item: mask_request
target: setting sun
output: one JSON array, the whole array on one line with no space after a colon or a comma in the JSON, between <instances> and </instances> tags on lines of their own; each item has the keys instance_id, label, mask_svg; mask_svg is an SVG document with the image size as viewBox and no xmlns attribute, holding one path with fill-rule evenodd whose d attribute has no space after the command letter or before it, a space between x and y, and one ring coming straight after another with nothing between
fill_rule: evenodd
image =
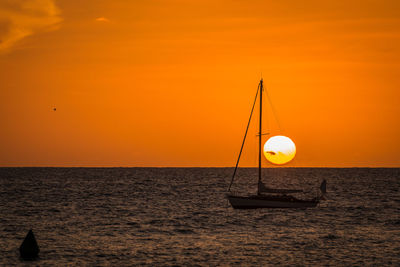
<instances>
[{"instance_id":1,"label":"setting sun","mask_svg":"<svg viewBox=\"0 0 400 267\"><path fill-rule=\"evenodd\" d=\"M293 159L296 153L296 147L293 141L289 138L285 136L273 136L265 143L264 148L264 154L268 161L274 164L278 164L279 165L287 163Z\"/></svg>"}]
</instances>

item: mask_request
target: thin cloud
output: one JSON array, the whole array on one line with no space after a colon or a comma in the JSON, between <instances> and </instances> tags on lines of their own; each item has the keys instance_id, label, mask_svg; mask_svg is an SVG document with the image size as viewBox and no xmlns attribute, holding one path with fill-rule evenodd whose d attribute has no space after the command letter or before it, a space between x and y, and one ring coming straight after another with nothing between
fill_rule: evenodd
<instances>
[{"instance_id":1,"label":"thin cloud","mask_svg":"<svg viewBox=\"0 0 400 267\"><path fill-rule=\"evenodd\" d=\"M111 21L107 18L103 17L99 17L95 19L96 21L101 22L109 22Z\"/></svg>"},{"instance_id":2,"label":"thin cloud","mask_svg":"<svg viewBox=\"0 0 400 267\"><path fill-rule=\"evenodd\" d=\"M10 51L15 46L17 42L29 36L41 31L53 30L57 29L62 19L60 16L60 12L55 4L54 0L2 0L0 3L0 53L4 53Z\"/></svg>"}]
</instances>

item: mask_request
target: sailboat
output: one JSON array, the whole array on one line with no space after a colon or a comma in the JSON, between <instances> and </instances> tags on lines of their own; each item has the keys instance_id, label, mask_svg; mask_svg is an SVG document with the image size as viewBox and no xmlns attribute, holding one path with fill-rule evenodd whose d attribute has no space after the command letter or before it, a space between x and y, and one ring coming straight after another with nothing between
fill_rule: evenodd
<instances>
[{"instance_id":1,"label":"sailboat","mask_svg":"<svg viewBox=\"0 0 400 267\"><path fill-rule=\"evenodd\" d=\"M321 186L322 195L315 198L306 200L297 198L289 194L302 192L302 190L294 189L276 189L265 186L261 179L262 175L262 130L262 96L264 88L263 87L263 79L261 79L258 86L256 96L252 108L242 144L231 181L228 190L227 197L231 205L235 209L243 209L266 208L308 208L317 206L324 193L326 185ZM258 145L258 186L256 195L244 196L235 195L230 191L238 168L240 157L242 153L255 105L256 104L258 95L259 95L259 122ZM325 179L323 183L326 184Z\"/></svg>"}]
</instances>

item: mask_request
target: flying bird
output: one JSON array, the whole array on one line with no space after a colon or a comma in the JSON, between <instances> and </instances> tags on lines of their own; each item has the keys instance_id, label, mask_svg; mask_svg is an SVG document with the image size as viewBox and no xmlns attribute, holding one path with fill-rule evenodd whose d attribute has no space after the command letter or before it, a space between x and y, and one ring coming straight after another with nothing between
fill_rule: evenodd
<instances>
[{"instance_id":1,"label":"flying bird","mask_svg":"<svg viewBox=\"0 0 400 267\"><path fill-rule=\"evenodd\" d=\"M56 108L53 108L53 111L56 111Z\"/></svg>"}]
</instances>

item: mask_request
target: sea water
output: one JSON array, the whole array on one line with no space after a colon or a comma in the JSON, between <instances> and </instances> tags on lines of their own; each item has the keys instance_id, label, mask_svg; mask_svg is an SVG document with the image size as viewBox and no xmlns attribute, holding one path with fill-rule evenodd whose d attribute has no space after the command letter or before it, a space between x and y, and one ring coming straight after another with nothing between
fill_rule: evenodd
<instances>
[{"instance_id":1,"label":"sea water","mask_svg":"<svg viewBox=\"0 0 400 267\"><path fill-rule=\"evenodd\" d=\"M143 265L156 266L191 266L195 265L206 266L246 265L261 266L292 265L358 265L400 266L400 169L353 168L349 169L319 168L280 168L263 170L263 182L268 186L279 188L301 188L305 192L298 196L305 199L316 197L320 181L327 179L327 199L316 208L304 209L272 209L234 210L224 197L233 172L233 168L0 168L0 265L10 266L15 265L51 266L79 265L98 266L110 265L119 266ZM239 194L250 194L256 191L257 169L240 169L231 189ZM40 256L36 261L25 262L20 259L18 249L29 229L33 229L40 248Z\"/></svg>"}]
</instances>

